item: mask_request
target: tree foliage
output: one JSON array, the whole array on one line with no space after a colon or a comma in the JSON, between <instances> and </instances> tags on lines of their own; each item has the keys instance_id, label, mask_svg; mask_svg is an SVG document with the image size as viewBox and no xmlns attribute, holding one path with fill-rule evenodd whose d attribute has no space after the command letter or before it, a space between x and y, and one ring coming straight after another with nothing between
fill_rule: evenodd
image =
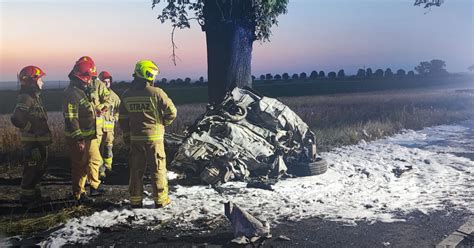
<instances>
[{"instance_id":1,"label":"tree foliage","mask_svg":"<svg viewBox=\"0 0 474 248\"><path fill-rule=\"evenodd\" d=\"M416 70L418 74L423 75L438 75L447 74L447 72L445 68L446 66L446 62L442 60L438 59L434 59L429 62L427 61L420 62L420 64L419 65L415 67L415 72Z\"/></svg>"},{"instance_id":2,"label":"tree foliage","mask_svg":"<svg viewBox=\"0 0 474 248\"><path fill-rule=\"evenodd\" d=\"M345 76L345 71L342 69L338 71L337 76L339 78L344 78Z\"/></svg>"},{"instance_id":3,"label":"tree foliage","mask_svg":"<svg viewBox=\"0 0 474 248\"><path fill-rule=\"evenodd\" d=\"M254 27L255 33L255 39L264 41L268 41L271 34L271 27L278 24L277 16L287 13L287 8L288 0L215 0L221 11L221 22L225 22L240 21ZM173 28L190 28L192 20L196 20L203 29L207 25L213 25L213 23L206 23L208 20L203 10L207 0L152 0L152 8L161 3L166 4L157 18L163 23L167 21L171 22ZM241 16L234 16L232 10L238 5L244 9Z\"/></svg>"},{"instance_id":4,"label":"tree foliage","mask_svg":"<svg viewBox=\"0 0 474 248\"><path fill-rule=\"evenodd\" d=\"M440 5L444 3L444 0L416 0L414 4L416 6L424 6L424 8L428 8L432 6L438 6L436 7L442 6Z\"/></svg>"},{"instance_id":5,"label":"tree foliage","mask_svg":"<svg viewBox=\"0 0 474 248\"><path fill-rule=\"evenodd\" d=\"M374 77L379 77L379 78L384 76L384 71L381 69L377 69L374 74L376 76Z\"/></svg>"},{"instance_id":6,"label":"tree foliage","mask_svg":"<svg viewBox=\"0 0 474 248\"><path fill-rule=\"evenodd\" d=\"M369 78L373 76L373 72L371 68L367 68L365 75L366 73L366 77L370 77Z\"/></svg>"},{"instance_id":7,"label":"tree foliage","mask_svg":"<svg viewBox=\"0 0 474 248\"><path fill-rule=\"evenodd\" d=\"M405 70L401 69L399 69L398 71L397 69L396 75L399 76L406 76L406 74Z\"/></svg>"},{"instance_id":8,"label":"tree foliage","mask_svg":"<svg viewBox=\"0 0 474 248\"><path fill-rule=\"evenodd\" d=\"M363 69L358 69L356 76L360 78L362 78L366 76L366 71Z\"/></svg>"}]
</instances>

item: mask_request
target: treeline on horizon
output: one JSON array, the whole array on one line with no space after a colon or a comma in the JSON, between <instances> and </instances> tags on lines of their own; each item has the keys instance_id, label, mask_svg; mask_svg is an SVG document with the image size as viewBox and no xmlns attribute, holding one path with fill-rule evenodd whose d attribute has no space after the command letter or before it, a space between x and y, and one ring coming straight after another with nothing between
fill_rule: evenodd
<instances>
[{"instance_id":1,"label":"treeline on horizon","mask_svg":"<svg viewBox=\"0 0 474 248\"><path fill-rule=\"evenodd\" d=\"M319 71L315 70L308 74L305 72L290 74L286 72L285 73L272 75L271 73L263 74L258 77L252 74L252 82L257 84L262 83L274 83L279 81L324 80L351 79L355 80L366 79L372 79L397 78L421 76L441 76L449 74L445 68L446 66L446 62L439 59L432 59L434 60L422 62L412 70L407 72L402 69L398 69L395 73L391 68L371 70L373 68L359 69L355 75L346 75L346 74L343 68L336 73L335 71L331 71L326 74L323 70ZM176 86L206 86L207 82L202 75L198 80L194 81L191 78L187 77L183 79L179 78L168 80L166 77L156 81L154 85L166 88ZM117 88L127 87L129 82L124 81L120 81L115 83Z\"/></svg>"}]
</instances>

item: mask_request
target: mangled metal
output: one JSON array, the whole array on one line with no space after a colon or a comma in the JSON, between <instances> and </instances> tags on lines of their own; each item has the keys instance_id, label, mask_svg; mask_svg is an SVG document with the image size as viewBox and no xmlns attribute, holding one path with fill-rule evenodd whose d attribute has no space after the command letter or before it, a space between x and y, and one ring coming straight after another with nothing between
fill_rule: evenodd
<instances>
[{"instance_id":1,"label":"mangled metal","mask_svg":"<svg viewBox=\"0 0 474 248\"><path fill-rule=\"evenodd\" d=\"M271 238L270 227L268 222L259 220L246 211L241 208L235 204L231 202L224 203L225 214L231 223L234 233L235 240L231 241L240 244L244 244L248 243L253 242L261 238Z\"/></svg>"},{"instance_id":2,"label":"mangled metal","mask_svg":"<svg viewBox=\"0 0 474 248\"><path fill-rule=\"evenodd\" d=\"M228 181L234 179L243 180L252 175L266 175L276 178L286 173L288 167L303 161L313 161L316 155L315 142L315 135L303 121L288 107L276 99L261 96L248 89L236 88L229 93L220 105L210 107L187 131L187 136L176 153L171 165L173 169L195 176L199 176L203 182L211 184Z\"/></svg>"}]
</instances>

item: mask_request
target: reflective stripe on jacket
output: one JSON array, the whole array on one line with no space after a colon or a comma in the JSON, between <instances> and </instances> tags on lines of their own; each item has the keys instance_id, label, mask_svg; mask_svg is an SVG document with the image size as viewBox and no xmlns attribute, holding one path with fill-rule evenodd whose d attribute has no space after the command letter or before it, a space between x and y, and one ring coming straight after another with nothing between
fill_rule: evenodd
<instances>
[{"instance_id":1,"label":"reflective stripe on jacket","mask_svg":"<svg viewBox=\"0 0 474 248\"><path fill-rule=\"evenodd\" d=\"M95 111L100 112L105 109L108 109L112 107L113 103L112 99L110 97L110 91L107 87L105 83L100 80L101 79L96 78L88 89L91 101L95 107ZM104 126L105 117L102 115L96 117L96 127L95 127L97 135L102 135Z\"/></svg>"},{"instance_id":2,"label":"reflective stripe on jacket","mask_svg":"<svg viewBox=\"0 0 474 248\"><path fill-rule=\"evenodd\" d=\"M50 144L52 140L50 130L47 123L47 114L44 108L41 100L39 96L39 93L31 92L22 89L19 94L15 108L11 117L11 121L13 125L20 129L20 140L23 142L39 142L45 144Z\"/></svg>"},{"instance_id":3,"label":"reflective stripe on jacket","mask_svg":"<svg viewBox=\"0 0 474 248\"><path fill-rule=\"evenodd\" d=\"M103 131L106 132L113 132L115 127L115 122L118 121L119 117L119 108L121 100L118 96L113 90L109 89L110 94L109 97L111 105L108 109L103 116L104 116L104 122Z\"/></svg>"},{"instance_id":4,"label":"reflective stripe on jacket","mask_svg":"<svg viewBox=\"0 0 474 248\"><path fill-rule=\"evenodd\" d=\"M124 133L124 139L130 139L131 142L137 142L150 143L164 139L164 126L170 125L176 117L177 113L176 109L172 101L162 89L148 85L143 82L134 82L132 87L124 92L122 96L122 101L120 107L120 125ZM141 88L139 84L143 84Z\"/></svg>"},{"instance_id":5,"label":"reflective stripe on jacket","mask_svg":"<svg viewBox=\"0 0 474 248\"><path fill-rule=\"evenodd\" d=\"M65 134L68 139L77 140L94 138L96 134L96 125L95 106L89 99L81 85L83 82L73 80L64 92L63 105L63 113L65 120Z\"/></svg>"}]
</instances>

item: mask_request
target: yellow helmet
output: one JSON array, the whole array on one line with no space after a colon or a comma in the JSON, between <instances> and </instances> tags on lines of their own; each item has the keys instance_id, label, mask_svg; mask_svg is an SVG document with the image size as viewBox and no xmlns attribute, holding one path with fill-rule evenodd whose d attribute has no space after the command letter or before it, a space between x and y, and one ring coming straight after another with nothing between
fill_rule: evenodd
<instances>
[{"instance_id":1,"label":"yellow helmet","mask_svg":"<svg viewBox=\"0 0 474 248\"><path fill-rule=\"evenodd\" d=\"M155 77L159 74L159 69L157 65L152 61L150 60L142 60L136 63L134 74L137 78L138 77L142 78L148 81L154 81Z\"/></svg>"}]
</instances>

